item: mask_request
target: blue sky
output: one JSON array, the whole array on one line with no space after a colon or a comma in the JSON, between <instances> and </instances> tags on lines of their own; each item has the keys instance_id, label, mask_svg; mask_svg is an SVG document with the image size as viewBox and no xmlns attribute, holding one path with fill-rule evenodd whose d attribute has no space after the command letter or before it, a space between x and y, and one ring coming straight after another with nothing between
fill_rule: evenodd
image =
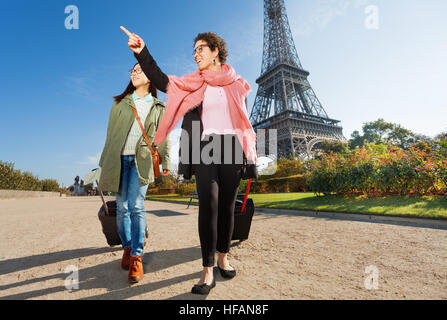
<instances>
[{"instance_id":1,"label":"blue sky","mask_svg":"<svg viewBox=\"0 0 447 320\"><path fill-rule=\"evenodd\" d=\"M249 97L249 113L252 108L257 88L255 81L261 70L263 40L263 0L228 0L216 3L208 0L169 0L163 1L61 0L27 1L17 0L0 2L0 29L2 40L0 86L2 94L0 125L0 160L14 162L17 169L31 172L41 179L51 178L66 186L71 185L76 174L82 176L96 166L105 141L108 116L113 96L122 92L129 80L127 72L136 62L127 46L127 38L118 27L122 24L145 39L152 54L167 74L183 75L196 70L191 54L194 37L200 32L215 31L227 41L230 54L228 61L251 85L253 89ZM447 130L447 104L445 96L447 77L447 23L445 16L447 0L285 0L293 36L303 67L310 72L309 81L329 116L340 121L348 140L354 130L360 131L364 123L383 118L420 134L433 136ZM64 23L67 16L64 11L67 5L76 5L79 10L79 30L66 30ZM379 11L379 28L371 31L365 27L365 8L373 4ZM173 149L174 158L179 150ZM170 136L176 140L176 132Z\"/></svg>"}]
</instances>

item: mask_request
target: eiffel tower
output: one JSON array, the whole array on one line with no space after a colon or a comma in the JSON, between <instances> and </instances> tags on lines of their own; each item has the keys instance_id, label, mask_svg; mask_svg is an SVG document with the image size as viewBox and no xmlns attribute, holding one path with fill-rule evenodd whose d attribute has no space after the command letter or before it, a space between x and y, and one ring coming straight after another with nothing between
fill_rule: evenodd
<instances>
[{"instance_id":1,"label":"eiffel tower","mask_svg":"<svg viewBox=\"0 0 447 320\"><path fill-rule=\"evenodd\" d=\"M312 154L312 150L318 143L326 140L347 142L342 132L342 127L338 125L340 121L329 118L315 94L307 78L310 73L302 68L291 33L285 6L284 0L264 0L264 42L262 67L261 76L255 81L259 86L250 118L253 127L256 132L260 129L266 129L266 140L270 129L277 129L277 158L310 159ZM266 154L270 153L266 144Z\"/></svg>"}]
</instances>

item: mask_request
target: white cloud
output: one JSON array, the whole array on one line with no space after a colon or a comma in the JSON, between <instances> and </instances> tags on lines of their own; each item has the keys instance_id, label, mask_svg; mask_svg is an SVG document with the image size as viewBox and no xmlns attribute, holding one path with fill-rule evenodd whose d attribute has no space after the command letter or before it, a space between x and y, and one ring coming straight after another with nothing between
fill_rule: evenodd
<instances>
[{"instance_id":1,"label":"white cloud","mask_svg":"<svg viewBox=\"0 0 447 320\"><path fill-rule=\"evenodd\" d=\"M69 76L65 77L65 84L67 88L71 90L73 94L78 95L84 97L90 97L92 94L90 87L87 82L88 82L88 78L86 77L78 77Z\"/></svg>"},{"instance_id":2,"label":"white cloud","mask_svg":"<svg viewBox=\"0 0 447 320\"><path fill-rule=\"evenodd\" d=\"M293 34L304 35L308 34L318 29L323 29L332 22L335 17L345 15L350 7L358 8L367 5L368 1L366 0L318 0L312 10L304 15L300 15L298 22L292 32ZM300 5L298 4L290 2L288 3L292 10L287 10L290 22L292 23L293 12L296 10L294 6Z\"/></svg>"},{"instance_id":3,"label":"white cloud","mask_svg":"<svg viewBox=\"0 0 447 320\"><path fill-rule=\"evenodd\" d=\"M99 153L93 156L88 156L87 155L86 160L82 161L77 161L76 164L79 165L90 165L97 166L99 162L101 155L101 153Z\"/></svg>"}]
</instances>

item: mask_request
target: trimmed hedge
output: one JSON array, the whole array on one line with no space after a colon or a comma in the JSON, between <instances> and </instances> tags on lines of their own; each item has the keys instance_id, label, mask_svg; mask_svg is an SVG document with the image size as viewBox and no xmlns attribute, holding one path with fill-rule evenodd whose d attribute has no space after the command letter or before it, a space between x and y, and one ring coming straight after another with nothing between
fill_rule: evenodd
<instances>
[{"instance_id":1,"label":"trimmed hedge","mask_svg":"<svg viewBox=\"0 0 447 320\"><path fill-rule=\"evenodd\" d=\"M0 189L7 190L39 191L47 191L56 192L60 191L60 187L57 181L49 179L40 180L30 172L23 172L23 173L19 170L14 169L14 164L6 162L0 161Z\"/></svg>"},{"instance_id":2,"label":"trimmed hedge","mask_svg":"<svg viewBox=\"0 0 447 320\"><path fill-rule=\"evenodd\" d=\"M182 195L182 196L187 195L192 195L195 193L196 189L196 183L179 183L176 189L176 193Z\"/></svg>"},{"instance_id":3,"label":"trimmed hedge","mask_svg":"<svg viewBox=\"0 0 447 320\"><path fill-rule=\"evenodd\" d=\"M252 180L250 187L250 193L273 193L296 192L306 192L308 189L305 175L301 174L300 175L290 176L291 177L274 178L266 180ZM239 193L245 193L248 184L248 180L242 180L239 187Z\"/></svg>"}]
</instances>

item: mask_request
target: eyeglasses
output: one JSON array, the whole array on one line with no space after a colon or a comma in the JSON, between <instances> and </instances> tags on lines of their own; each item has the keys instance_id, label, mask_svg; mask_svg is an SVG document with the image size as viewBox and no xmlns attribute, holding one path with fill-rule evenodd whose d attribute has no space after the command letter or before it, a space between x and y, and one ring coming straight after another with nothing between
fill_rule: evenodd
<instances>
[{"instance_id":1,"label":"eyeglasses","mask_svg":"<svg viewBox=\"0 0 447 320\"><path fill-rule=\"evenodd\" d=\"M136 68L138 69L130 70L129 71L129 75L132 76L135 71L136 74L140 74L142 73L142 69L140 68Z\"/></svg>"},{"instance_id":2,"label":"eyeglasses","mask_svg":"<svg viewBox=\"0 0 447 320\"><path fill-rule=\"evenodd\" d=\"M193 54L194 57L196 53L201 53L203 49L203 47L210 47L207 45L199 45L198 47L194 49Z\"/></svg>"}]
</instances>

